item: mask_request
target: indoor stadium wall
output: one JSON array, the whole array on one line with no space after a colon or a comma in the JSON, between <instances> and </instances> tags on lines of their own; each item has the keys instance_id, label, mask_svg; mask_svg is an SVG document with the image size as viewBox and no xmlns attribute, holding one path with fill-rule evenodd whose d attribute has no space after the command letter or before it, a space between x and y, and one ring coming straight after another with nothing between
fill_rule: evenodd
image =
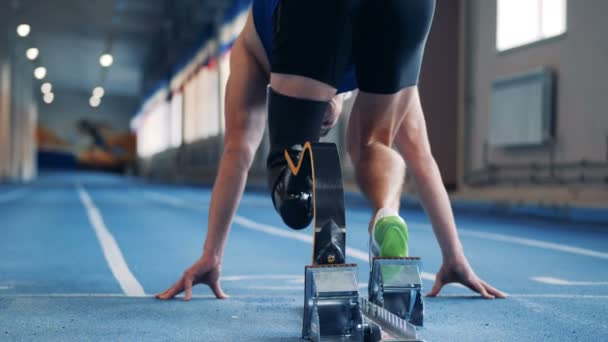
<instances>
[{"instance_id":1,"label":"indoor stadium wall","mask_svg":"<svg viewBox=\"0 0 608 342\"><path fill-rule=\"evenodd\" d=\"M605 32L605 15L608 11L608 2L601 0L577 1L571 0L566 2L566 31L558 36L497 53L497 1L475 0L465 2L464 50L465 54L464 76L465 86L464 97L463 168L464 182L472 186L508 186L513 184L536 185L540 187L580 189L603 188L605 194L608 183L608 115L606 109L605 81L608 77L608 42ZM498 80L526 74L539 69L547 70L554 77L552 107L551 136L544 143L509 147L496 146L491 143L491 116L493 83Z\"/></svg>"}]
</instances>

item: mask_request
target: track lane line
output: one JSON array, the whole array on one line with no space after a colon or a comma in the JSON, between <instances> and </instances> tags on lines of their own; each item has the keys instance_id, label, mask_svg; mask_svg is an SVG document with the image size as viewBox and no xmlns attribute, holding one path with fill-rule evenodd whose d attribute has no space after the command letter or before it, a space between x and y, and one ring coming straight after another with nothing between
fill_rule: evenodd
<instances>
[{"instance_id":1,"label":"track lane line","mask_svg":"<svg viewBox=\"0 0 608 342\"><path fill-rule=\"evenodd\" d=\"M541 240L521 237L511 235L496 233L492 233L464 228L458 228L458 235L465 237L473 237L488 240L514 244L567 253L591 257L608 260L608 252L604 252L580 247L557 243L549 242ZM172 196L146 191L146 193L150 194L149 198L156 197L159 201L161 196L165 198L164 201L179 206L199 209L199 207L192 206L187 203L178 203L174 200L184 201L178 198ZM422 230L432 231L432 226L427 223L417 223L414 228ZM351 256L359 260L364 260L356 256L357 251L351 251ZM170 201L167 197L172 197ZM357 217L353 219L359 220ZM362 252L366 255L368 253Z\"/></svg>"},{"instance_id":2,"label":"track lane line","mask_svg":"<svg viewBox=\"0 0 608 342\"><path fill-rule=\"evenodd\" d=\"M238 224L242 227L271 235L278 236L310 244L314 243L311 235L276 227L274 226L257 222L239 215L235 215L233 222ZM192 204L174 196L148 191L144 191L144 197L153 200L178 207L206 211L201 205ZM369 263L368 252L347 246L346 251L346 255L354 259L367 263ZM421 272L421 278L430 281L435 281L435 274L426 272ZM459 284L448 284L450 286L465 287Z\"/></svg>"},{"instance_id":3,"label":"track lane line","mask_svg":"<svg viewBox=\"0 0 608 342\"><path fill-rule=\"evenodd\" d=\"M533 239L525 238L509 235L494 233L490 233L467 229L458 229L458 231L461 236L474 237L483 239L516 244L544 249L585 256L608 260L608 253L579 247Z\"/></svg>"},{"instance_id":4,"label":"track lane line","mask_svg":"<svg viewBox=\"0 0 608 342\"><path fill-rule=\"evenodd\" d=\"M21 188L13 190L4 193L0 193L0 203L5 203L19 198L23 196L27 191L27 189Z\"/></svg>"},{"instance_id":5,"label":"track lane line","mask_svg":"<svg viewBox=\"0 0 608 342\"><path fill-rule=\"evenodd\" d=\"M457 229L459 236L471 237L488 240L508 243L543 249L550 250L602 259L608 259L608 252L604 252L580 247L534 239L498 233L492 233L469 229L467 228L459 228ZM411 228L432 232L432 226L428 223L417 223ZM359 218L355 218L355 220L359 220Z\"/></svg>"},{"instance_id":6,"label":"track lane line","mask_svg":"<svg viewBox=\"0 0 608 342\"><path fill-rule=\"evenodd\" d=\"M531 277L530 279L537 282L551 285L568 286L608 286L608 281L572 281L553 277L547 276L540 276L538 277Z\"/></svg>"},{"instance_id":7,"label":"track lane line","mask_svg":"<svg viewBox=\"0 0 608 342\"><path fill-rule=\"evenodd\" d=\"M222 281L242 281L246 280L248 281L255 280L288 280L288 281L301 279L303 283L304 275L236 275L234 276L223 276L219 279Z\"/></svg>"},{"instance_id":8,"label":"track lane line","mask_svg":"<svg viewBox=\"0 0 608 342\"><path fill-rule=\"evenodd\" d=\"M85 208L90 222L93 228L101 247L107 263L111 271L124 293L130 297L141 297L145 296L144 289L135 277L131 272L115 239L106 226L100 211L95 205L90 196L84 187L80 185L76 187L81 201Z\"/></svg>"},{"instance_id":9,"label":"track lane line","mask_svg":"<svg viewBox=\"0 0 608 342\"><path fill-rule=\"evenodd\" d=\"M16 294L0 294L0 298L72 298L79 297L102 298L134 298L123 293L32 293L28 294L24 293ZM528 294L516 293L514 294L509 294L509 298L536 299L559 299L570 300L574 299L589 300L608 300L608 295L590 295L568 294ZM479 299L479 295L473 294L469 295L443 294L436 297L425 297L432 301L439 300L443 298L447 299L452 298L464 298ZM229 297L232 299L249 298L260 299L258 294L234 294ZM192 298L205 299L217 299L213 294L194 294ZM301 287L293 287L293 289L284 286L281 290L301 290ZM246 289L261 290L267 290L266 288L260 287L250 287ZM155 298L155 295L149 294L140 297L151 298ZM176 296L176 298L182 298L184 294Z\"/></svg>"},{"instance_id":10,"label":"track lane line","mask_svg":"<svg viewBox=\"0 0 608 342\"><path fill-rule=\"evenodd\" d=\"M246 228L266 233L272 235L284 237L310 244L313 244L313 239L310 235L276 227L269 225L260 223L235 214L234 221L235 222ZM369 257L367 252L351 247L346 247L346 255L354 259L367 263L369 263ZM421 278L430 281L435 281L435 274L426 272L421 272ZM452 284L452 286L463 286L458 284Z\"/></svg>"}]
</instances>

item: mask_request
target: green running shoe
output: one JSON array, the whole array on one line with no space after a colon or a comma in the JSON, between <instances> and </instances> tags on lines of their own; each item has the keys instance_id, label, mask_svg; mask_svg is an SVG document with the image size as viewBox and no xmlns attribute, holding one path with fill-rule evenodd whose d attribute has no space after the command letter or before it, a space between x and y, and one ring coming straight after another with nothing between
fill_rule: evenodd
<instances>
[{"instance_id":1,"label":"green running shoe","mask_svg":"<svg viewBox=\"0 0 608 342\"><path fill-rule=\"evenodd\" d=\"M370 237L370 266L374 257L378 256L383 257L407 257L409 254L408 242L409 236L407 225L401 217L393 211L388 209L381 209L376 216L373 231Z\"/></svg>"}]
</instances>

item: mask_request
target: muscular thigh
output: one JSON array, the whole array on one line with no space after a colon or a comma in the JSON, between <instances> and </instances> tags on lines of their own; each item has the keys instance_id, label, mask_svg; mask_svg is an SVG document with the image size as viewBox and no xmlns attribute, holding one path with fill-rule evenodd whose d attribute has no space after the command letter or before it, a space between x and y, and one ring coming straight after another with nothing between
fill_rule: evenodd
<instances>
[{"instance_id":1,"label":"muscular thigh","mask_svg":"<svg viewBox=\"0 0 608 342\"><path fill-rule=\"evenodd\" d=\"M348 140L350 145L363 146L371 143L378 142L391 147L395 138L406 116L413 110L420 107L420 105L417 86L411 86L403 89L393 94L377 94L360 91L353 106L348 129Z\"/></svg>"}]
</instances>

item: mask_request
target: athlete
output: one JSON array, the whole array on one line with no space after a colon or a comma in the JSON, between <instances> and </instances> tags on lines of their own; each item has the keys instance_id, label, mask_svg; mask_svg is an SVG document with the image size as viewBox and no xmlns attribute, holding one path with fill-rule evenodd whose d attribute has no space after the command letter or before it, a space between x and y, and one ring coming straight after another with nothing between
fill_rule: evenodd
<instances>
[{"instance_id":1,"label":"athlete","mask_svg":"<svg viewBox=\"0 0 608 342\"><path fill-rule=\"evenodd\" d=\"M454 282L463 284L487 299L507 297L504 293L487 284L474 273L465 256L457 232L453 213L436 163L431 152L417 87L421 61L435 6L435 0L338 0L326 1L254 0L244 28L233 46L230 63L231 71L226 93L226 128L225 145L211 199L207 234L202 255L173 286L156 296L160 299L170 299L183 292L185 301L192 298L192 285L207 284L218 298L227 298L219 283L224 250L233 217L244 190L248 172L268 121L271 149L268 159L268 179L274 205L286 224L296 230L305 227L311 222L310 181L290 175L282 152L286 150L296 162L305 141L318 141L320 134L335 125L342 106L342 93L359 88L348 127L347 144L361 190L372 203L374 214L370 221L370 254L384 256L408 256L408 233L406 223L398 214L406 163L411 171L423 205L430 219L443 256L443 262L429 296L436 296L445 284ZM402 154L391 149L394 143Z\"/></svg>"}]
</instances>

